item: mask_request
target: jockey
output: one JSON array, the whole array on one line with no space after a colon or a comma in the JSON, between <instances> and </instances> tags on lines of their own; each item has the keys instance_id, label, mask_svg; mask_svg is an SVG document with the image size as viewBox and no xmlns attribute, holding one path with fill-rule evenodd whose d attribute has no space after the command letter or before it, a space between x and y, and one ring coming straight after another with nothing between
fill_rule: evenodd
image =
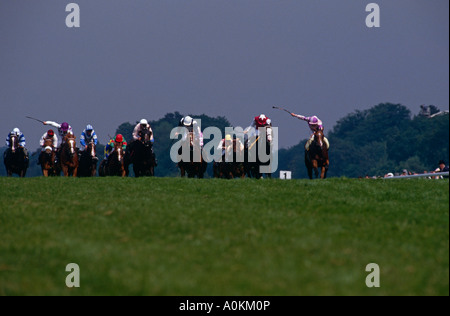
<instances>
[{"instance_id":1,"label":"jockey","mask_svg":"<svg viewBox=\"0 0 450 316\"><path fill-rule=\"evenodd\" d=\"M134 151L135 141L140 140L141 137L139 135L140 132L146 129L150 132L150 141L153 146L154 140L154 138L152 129L150 125L146 119L141 119L140 121L135 127L132 134L133 140L129 145L127 149L131 154ZM151 147L151 149L154 162L155 160L155 165L157 165L157 160L154 152L153 151L153 147Z\"/></svg>"},{"instance_id":2,"label":"jockey","mask_svg":"<svg viewBox=\"0 0 450 316\"><path fill-rule=\"evenodd\" d=\"M98 144L98 139L96 134L92 126L89 123L83 131L80 137L80 143L82 147L81 150L84 151L88 146L88 142L89 144L92 140L93 141L95 146Z\"/></svg>"},{"instance_id":3,"label":"jockey","mask_svg":"<svg viewBox=\"0 0 450 316\"><path fill-rule=\"evenodd\" d=\"M42 147L42 151L46 150L45 149L44 145L46 140L48 140L48 139L52 141L52 150L56 150L58 141L58 139L56 135L52 129L51 129L42 135L42 136L40 140L40 146Z\"/></svg>"},{"instance_id":4,"label":"jockey","mask_svg":"<svg viewBox=\"0 0 450 316\"><path fill-rule=\"evenodd\" d=\"M187 128L188 132L192 132L194 133L194 141L198 141L199 144L202 149L203 145L203 135L201 130L197 122L193 118L189 116L184 116L180 121L178 126ZM183 133L182 140L184 141L188 138L188 133L187 134L185 130L184 132L177 132L176 135Z\"/></svg>"},{"instance_id":5,"label":"jockey","mask_svg":"<svg viewBox=\"0 0 450 316\"><path fill-rule=\"evenodd\" d=\"M313 133L310 138L305 145L305 149L308 151L311 144L314 139L314 133L319 130L323 131L324 129L322 121L316 116L306 117L304 116L291 113L292 116L305 121L308 122L308 125L312 132ZM327 149L329 149L329 143L328 139L324 136L324 140L327 146Z\"/></svg>"},{"instance_id":6,"label":"jockey","mask_svg":"<svg viewBox=\"0 0 450 316\"><path fill-rule=\"evenodd\" d=\"M6 139L6 145L8 148L9 150L11 136L14 135L15 135L18 137L19 147L22 148L25 155L25 160L28 161L29 159L28 153L25 147L26 145L25 137L23 133L16 127L9 133Z\"/></svg>"},{"instance_id":7,"label":"jockey","mask_svg":"<svg viewBox=\"0 0 450 316\"><path fill-rule=\"evenodd\" d=\"M146 119L141 119L139 123L134 128L132 136L133 136L133 140L135 141L140 139L139 132L145 129L146 129L151 132L151 136L150 140L153 145L154 141L153 132L150 125Z\"/></svg>"},{"instance_id":8,"label":"jockey","mask_svg":"<svg viewBox=\"0 0 450 316\"><path fill-rule=\"evenodd\" d=\"M271 119L267 117L263 114L260 115L255 117L254 118L250 126L245 129L244 132L246 145L248 146L248 138L252 136L258 137L259 135L259 128L270 127L272 127ZM267 136L268 136L268 141L272 141L272 136L271 129L270 131Z\"/></svg>"},{"instance_id":9,"label":"jockey","mask_svg":"<svg viewBox=\"0 0 450 316\"><path fill-rule=\"evenodd\" d=\"M105 147L104 152L104 160L107 160L109 156L113 151L115 146L115 143L121 143L124 150L126 150L127 144L127 143L122 134L118 134L112 139L111 139Z\"/></svg>"},{"instance_id":10,"label":"jockey","mask_svg":"<svg viewBox=\"0 0 450 316\"><path fill-rule=\"evenodd\" d=\"M233 146L233 139L231 135L230 134L226 134L225 138L221 140L217 148L217 150L221 150L222 152L222 159L226 154L227 148L229 148L229 146ZM239 138L236 138L237 146L239 146L239 150L242 152L245 150L244 146Z\"/></svg>"},{"instance_id":11,"label":"jockey","mask_svg":"<svg viewBox=\"0 0 450 316\"><path fill-rule=\"evenodd\" d=\"M43 134L40 140L40 147L42 147L41 152L43 152L48 148L44 146L46 140L51 140L52 142L51 150L54 151L56 151L58 140L57 136L56 135L52 129L49 129L48 131ZM55 155L55 164L57 161L57 159ZM38 159L38 166L40 163L40 159Z\"/></svg>"},{"instance_id":12,"label":"jockey","mask_svg":"<svg viewBox=\"0 0 450 316\"><path fill-rule=\"evenodd\" d=\"M227 146L229 146L232 141L232 136L230 134L226 134L225 138L221 140L218 146L217 145L217 150L221 150L222 153L222 157L225 156Z\"/></svg>"},{"instance_id":13,"label":"jockey","mask_svg":"<svg viewBox=\"0 0 450 316\"><path fill-rule=\"evenodd\" d=\"M58 132L61 139L61 141L60 146L64 140L64 137L68 134L73 134L73 131L71 126L66 122L64 122L61 124L51 121L44 121L43 124L46 125L50 125L58 129Z\"/></svg>"}]
</instances>

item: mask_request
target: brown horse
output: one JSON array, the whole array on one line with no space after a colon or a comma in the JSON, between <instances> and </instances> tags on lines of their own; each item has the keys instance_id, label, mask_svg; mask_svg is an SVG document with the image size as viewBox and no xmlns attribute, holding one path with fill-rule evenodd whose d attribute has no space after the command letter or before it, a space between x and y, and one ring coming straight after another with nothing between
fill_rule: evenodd
<instances>
[{"instance_id":1,"label":"brown horse","mask_svg":"<svg viewBox=\"0 0 450 316\"><path fill-rule=\"evenodd\" d=\"M224 147L224 154L220 162L215 162L213 166L214 177L219 178L223 178L232 179L237 177L241 178L245 178L246 173L244 163L244 149L242 144L238 139L234 139L231 141L225 142Z\"/></svg>"},{"instance_id":2,"label":"brown horse","mask_svg":"<svg viewBox=\"0 0 450 316\"><path fill-rule=\"evenodd\" d=\"M81 177L94 177L96 174L97 165L98 161L98 158L96 154L96 146L93 140L91 140L88 144L86 150L82 151L80 155L79 165L78 170L78 176Z\"/></svg>"},{"instance_id":3,"label":"brown horse","mask_svg":"<svg viewBox=\"0 0 450 316\"><path fill-rule=\"evenodd\" d=\"M17 135L11 134L8 148L4 154L4 162L6 169L8 177L11 177L14 173L19 175L19 177L25 177L29 162L26 160L26 156L23 147L19 146L19 140Z\"/></svg>"},{"instance_id":4,"label":"brown horse","mask_svg":"<svg viewBox=\"0 0 450 316\"><path fill-rule=\"evenodd\" d=\"M202 149L199 142L195 140L193 131L190 131L188 137L184 142L189 142L189 158L186 162L182 159L178 162L178 166L180 170L181 177L183 177L187 174L188 178L193 178L196 176L199 178L203 178L205 172L207 168L207 163L204 159L202 153ZM194 157L201 157L201 161L194 161ZM183 146L178 151L179 155L182 155L182 150L184 146Z\"/></svg>"},{"instance_id":5,"label":"brown horse","mask_svg":"<svg viewBox=\"0 0 450 316\"><path fill-rule=\"evenodd\" d=\"M314 133L314 137L309 147L309 150L305 150L305 162L308 172L309 179L313 179L312 171L314 170L315 179L319 177L319 167L320 169L320 178L325 180L328 171L329 163L328 149L326 144L324 140L324 136L323 131L319 130Z\"/></svg>"},{"instance_id":6,"label":"brown horse","mask_svg":"<svg viewBox=\"0 0 450 316\"><path fill-rule=\"evenodd\" d=\"M60 167L63 172L64 176L68 177L69 176L77 177L78 168L79 164L78 149L76 146L76 137L70 133L65 136L62 144L60 150Z\"/></svg>"},{"instance_id":7,"label":"brown horse","mask_svg":"<svg viewBox=\"0 0 450 316\"><path fill-rule=\"evenodd\" d=\"M39 163L41 166L42 173L44 177L53 176L57 175L60 172L57 172L57 167L55 163L56 152L53 147L53 141L50 139L45 139L43 147L44 147L44 149L40 154L38 160L39 158Z\"/></svg>"},{"instance_id":8,"label":"brown horse","mask_svg":"<svg viewBox=\"0 0 450 316\"><path fill-rule=\"evenodd\" d=\"M121 143L116 142L114 145L114 148L110 154L107 159L102 161L99 167L99 176L119 176L124 177L126 176L126 172L125 168L124 163L125 150L123 148Z\"/></svg>"}]
</instances>

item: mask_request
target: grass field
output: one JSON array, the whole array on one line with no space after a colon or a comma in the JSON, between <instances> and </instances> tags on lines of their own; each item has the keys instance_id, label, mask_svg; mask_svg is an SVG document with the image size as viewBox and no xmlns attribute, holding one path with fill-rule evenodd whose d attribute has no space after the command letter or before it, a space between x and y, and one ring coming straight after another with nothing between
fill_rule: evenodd
<instances>
[{"instance_id":1,"label":"grass field","mask_svg":"<svg viewBox=\"0 0 450 316\"><path fill-rule=\"evenodd\" d=\"M74 179L41 178L0 178L0 295L218 295L296 296L305 295L449 295L449 180L388 180L330 179L323 181L295 180L234 180L162 178L106 178ZM381 288L367 288L365 281L368 274L364 269L368 263L377 263L380 268ZM66 265L73 262L79 264L81 287L66 288Z\"/></svg>"}]
</instances>

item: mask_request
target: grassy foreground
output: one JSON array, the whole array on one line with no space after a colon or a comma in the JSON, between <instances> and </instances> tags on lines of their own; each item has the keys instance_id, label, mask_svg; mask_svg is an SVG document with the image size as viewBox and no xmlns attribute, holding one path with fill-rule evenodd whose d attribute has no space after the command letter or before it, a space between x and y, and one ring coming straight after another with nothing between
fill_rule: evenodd
<instances>
[{"instance_id":1,"label":"grassy foreground","mask_svg":"<svg viewBox=\"0 0 450 316\"><path fill-rule=\"evenodd\" d=\"M234 180L162 178L108 178L74 179L42 178L0 178L0 295L273 295L449 295L449 180L386 180L330 179L323 181L295 180ZM67 288L65 281L68 274L64 269L68 263L77 263L80 268L80 288ZM367 288L365 281L369 273L364 270L369 263L377 263L380 268L380 288Z\"/></svg>"}]
</instances>

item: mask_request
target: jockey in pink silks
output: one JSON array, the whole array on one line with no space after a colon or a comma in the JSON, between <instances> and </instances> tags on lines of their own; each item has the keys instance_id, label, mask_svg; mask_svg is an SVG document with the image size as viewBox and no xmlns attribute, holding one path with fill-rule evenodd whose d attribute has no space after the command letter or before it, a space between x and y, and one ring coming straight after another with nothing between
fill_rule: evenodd
<instances>
[{"instance_id":1,"label":"jockey in pink silks","mask_svg":"<svg viewBox=\"0 0 450 316\"><path fill-rule=\"evenodd\" d=\"M305 149L308 150L314 138L314 133L318 130L324 130L323 124L321 120L316 116L306 117L304 116L291 113L292 116L305 121L308 122L308 125L312 132L311 136L305 145ZM329 149L329 143L328 139L324 136L324 140L327 146L327 149Z\"/></svg>"}]
</instances>

